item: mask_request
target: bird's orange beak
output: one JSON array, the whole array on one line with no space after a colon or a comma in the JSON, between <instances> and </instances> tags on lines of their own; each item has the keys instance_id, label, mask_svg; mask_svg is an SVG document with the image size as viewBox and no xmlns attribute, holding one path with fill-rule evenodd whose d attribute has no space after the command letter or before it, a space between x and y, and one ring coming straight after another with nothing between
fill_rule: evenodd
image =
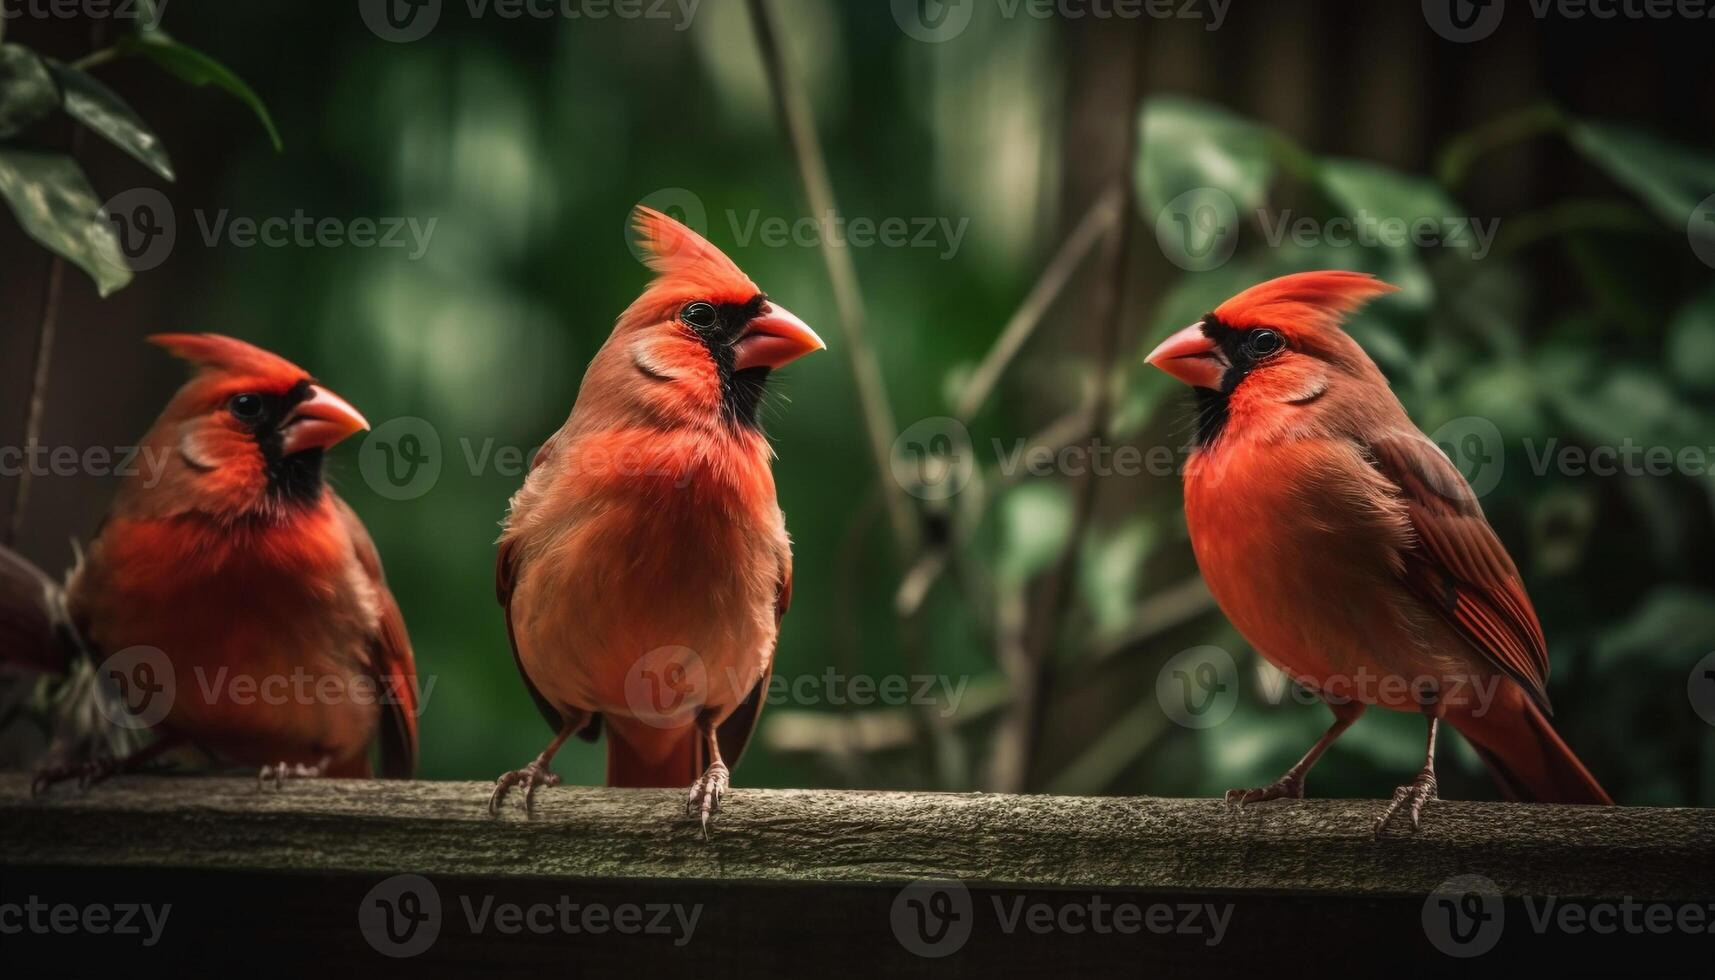
<instances>
[{"instance_id":1,"label":"bird's orange beak","mask_svg":"<svg viewBox=\"0 0 1715 980\"><path fill-rule=\"evenodd\" d=\"M1173 334L1159 345L1145 358L1145 362L1191 386L1219 390L1222 379L1230 364L1217 345L1203 333L1203 323L1199 321Z\"/></svg>"},{"instance_id":2,"label":"bird's orange beak","mask_svg":"<svg viewBox=\"0 0 1715 980\"><path fill-rule=\"evenodd\" d=\"M327 449L355 433L371 428L365 418L351 405L341 397L318 385L312 385L309 390L309 396L299 403L288 415L282 426L282 455L287 456L313 449Z\"/></svg>"},{"instance_id":3,"label":"bird's orange beak","mask_svg":"<svg viewBox=\"0 0 1715 980\"><path fill-rule=\"evenodd\" d=\"M734 346L736 370L758 367L777 369L809 353L827 348L825 344L813 330L794 314L772 303L767 303L759 316L751 320Z\"/></svg>"}]
</instances>

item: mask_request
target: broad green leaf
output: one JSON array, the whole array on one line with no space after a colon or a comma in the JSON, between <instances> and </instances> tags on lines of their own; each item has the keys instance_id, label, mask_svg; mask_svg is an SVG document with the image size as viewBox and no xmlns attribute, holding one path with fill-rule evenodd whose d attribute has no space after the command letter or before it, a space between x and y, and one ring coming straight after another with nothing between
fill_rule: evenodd
<instances>
[{"instance_id":1,"label":"broad green leaf","mask_svg":"<svg viewBox=\"0 0 1715 980\"><path fill-rule=\"evenodd\" d=\"M1141 111L1138 151L1134 173L1139 201L1145 220L1152 222L1177 196L1199 189L1212 188L1228 195L1240 211L1253 210L1263 205L1276 170L1276 148L1285 141L1269 128L1240 118L1210 104L1174 97L1148 99Z\"/></svg>"},{"instance_id":2,"label":"broad green leaf","mask_svg":"<svg viewBox=\"0 0 1715 980\"><path fill-rule=\"evenodd\" d=\"M283 142L266 106L250 86L224 66L210 57L171 38L158 29L137 36L123 38L117 45L122 52L145 57L170 73L194 85L214 85L225 90L249 106L266 130L276 150L283 151Z\"/></svg>"},{"instance_id":3,"label":"broad green leaf","mask_svg":"<svg viewBox=\"0 0 1715 980\"><path fill-rule=\"evenodd\" d=\"M1622 364L1604 370L1595 388L1573 393L1563 393L1557 400L1557 409L1583 435L1604 445L1650 444L1674 447L1700 440L1703 426L1697 412L1679 399L1676 393L1658 372Z\"/></svg>"},{"instance_id":4,"label":"broad green leaf","mask_svg":"<svg viewBox=\"0 0 1715 980\"><path fill-rule=\"evenodd\" d=\"M1706 291L1679 310L1668 327L1668 368L1680 382L1688 387L1705 391L1715 388L1715 290Z\"/></svg>"},{"instance_id":5,"label":"broad green leaf","mask_svg":"<svg viewBox=\"0 0 1715 980\"><path fill-rule=\"evenodd\" d=\"M1629 619L1605 632L1595 644L1591 665L1597 673L1680 661L1694 663L1699 655L1715 647L1715 595L1703 590L1681 585L1659 585L1647 596Z\"/></svg>"},{"instance_id":6,"label":"broad green leaf","mask_svg":"<svg viewBox=\"0 0 1715 980\"><path fill-rule=\"evenodd\" d=\"M1715 157L1680 146L1627 126L1595 121L1580 121L1570 126L1569 137L1576 148L1620 183L1635 193L1659 215L1677 229L1685 228L1698 204L1715 191Z\"/></svg>"},{"instance_id":7,"label":"broad green leaf","mask_svg":"<svg viewBox=\"0 0 1715 980\"><path fill-rule=\"evenodd\" d=\"M120 148L166 180L175 180L171 163L159 138L118 95L86 72L55 62L50 62L49 67L64 96L64 105L66 113Z\"/></svg>"},{"instance_id":8,"label":"broad green leaf","mask_svg":"<svg viewBox=\"0 0 1715 980\"><path fill-rule=\"evenodd\" d=\"M1487 254L1489 223L1474 227L1469 216L1435 182L1364 161L1326 159L1318 173L1319 183L1344 215L1354 220L1353 238L1372 239L1379 248L1420 248L1416 238L1465 253Z\"/></svg>"},{"instance_id":9,"label":"broad green leaf","mask_svg":"<svg viewBox=\"0 0 1715 980\"><path fill-rule=\"evenodd\" d=\"M1135 518L1111 533L1093 535L1086 541L1081 554L1081 571L1078 579L1085 601L1093 616L1097 632L1102 635L1112 635L1124 629L1131 621L1144 561L1155 545L1156 537L1153 526L1146 518ZM1172 474L1156 478L1173 480Z\"/></svg>"},{"instance_id":10,"label":"broad green leaf","mask_svg":"<svg viewBox=\"0 0 1715 980\"><path fill-rule=\"evenodd\" d=\"M4 197L26 232L43 245L77 265L90 275L104 297L127 284L133 276L120 251L118 241L81 169L72 158L56 152L0 146L0 196Z\"/></svg>"},{"instance_id":11,"label":"broad green leaf","mask_svg":"<svg viewBox=\"0 0 1715 980\"><path fill-rule=\"evenodd\" d=\"M0 44L0 139L10 138L52 113L60 104L60 95L50 74L40 58L28 49L12 44Z\"/></svg>"},{"instance_id":12,"label":"broad green leaf","mask_svg":"<svg viewBox=\"0 0 1715 980\"><path fill-rule=\"evenodd\" d=\"M1060 555L1070 534L1073 516L1069 490L1061 483L1040 479L1024 483L1009 492L1001 502L1002 528L1002 551L998 572L1013 582L1024 582L1043 570Z\"/></svg>"}]
</instances>

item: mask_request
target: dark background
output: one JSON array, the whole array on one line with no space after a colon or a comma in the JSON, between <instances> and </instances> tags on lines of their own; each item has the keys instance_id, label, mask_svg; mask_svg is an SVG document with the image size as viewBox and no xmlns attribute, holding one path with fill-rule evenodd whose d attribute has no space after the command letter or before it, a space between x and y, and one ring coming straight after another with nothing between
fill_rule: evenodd
<instances>
[{"instance_id":1,"label":"dark background","mask_svg":"<svg viewBox=\"0 0 1715 980\"><path fill-rule=\"evenodd\" d=\"M691 22L474 17L454 0L426 39L391 44L364 27L356 3L171 1L163 27L223 62L258 91L284 136L279 154L242 103L123 59L94 70L159 131L179 174L167 185L94 137L76 150L101 198L153 186L170 199L178 230L171 256L107 300L67 269L42 437L46 446L124 446L142 433L183 375L141 337L160 330L218 330L265 345L304 365L377 422L417 416L439 434L442 474L425 494L395 502L364 480L357 440L333 454L333 478L375 534L432 690L423 718L423 776L483 779L528 760L549 737L516 677L492 591L493 538L519 475L469 467L461 443L533 448L563 421L587 361L647 277L622 237L628 209L667 188L690 189L707 210L707 234L769 292L820 330L831 350L791 366L767 415L797 561L795 600L780 643L780 676L942 674L967 685L958 710L800 701L771 705L739 783L1204 795L1269 781L1311 743L1327 714L1279 696L1280 682L1197 591L1175 475L1096 478L1093 512L1070 544L1084 483L1063 476L1005 481L988 446L1037 434L1070 415L1104 375L1119 385L1109 443L1180 447L1186 435L1184 390L1139 365L1155 341L1246 284L1292 269L1337 265L1371 270L1409 287L1353 324L1425 431L1478 416L1499 430L1508 467L1483 504L1522 568L1550 639L1557 726L1621 803L1715 803L1715 734L1687 697L1692 665L1715 648L1715 481L1706 473L1607 477L1530 471L1527 444L1715 446L1715 277L1693 252L1676 205L1715 193L1713 20L1540 20L1515 0L1492 37L1456 44L1431 31L1419 4L1234 2L1218 31L1199 21L1012 17L979 0L969 28L942 44L913 40L884 3L778 2L784 56L811 103L841 209L850 216L969 220L958 249L852 249L897 427L943 415L1069 231L1117 174L1146 174L1198 132L1225 148L1234 116L1279 137L1266 207L1327 216L1353 203L1326 190L1334 161L1369 161L1375 212L1499 218L1496 250L1480 259L1443 248L1271 248L1249 227L1234 260L1210 272L1182 272L1156 243L1157 194L1138 197L1113 373L1100 368L1104 262L1086 261L970 428L983 474L950 508L918 507L919 533L954 542L921 614L902 624L894 594L919 555L893 546L829 280L816 247L737 243L732 220L800 219L808 209L743 3L703 0ZM0 444L21 441L49 255L0 217ZM232 216L437 219L427 254L390 249L206 246L196 224L225 208ZM1373 712L1340 742L1310 782L1312 795L1384 795L1419 765L1421 721ZM88 475L36 479L17 547L56 573L101 516L113 483ZM1229 720L1203 731L1172 724L1156 697L1157 680L1171 656L1210 643L1231 655L1238 694ZM68 60L92 50L91 22L24 17L8 22L4 38ZM1471 753L1457 739L1444 754L1444 796L1493 797ZM1129 122L1141 105L1176 120L1162 144L1133 152ZM575 747L557 765L570 781L599 781L600 752ZM1584 121L1622 125L1605 156L1576 135ZM1442 162L1458 146L1480 149L1452 180ZM1555 124L1532 128L1518 112L1556 108ZM1221 186L1219 160L1202 159L1199 184ZM46 137L70 147L69 124Z\"/></svg>"}]
</instances>

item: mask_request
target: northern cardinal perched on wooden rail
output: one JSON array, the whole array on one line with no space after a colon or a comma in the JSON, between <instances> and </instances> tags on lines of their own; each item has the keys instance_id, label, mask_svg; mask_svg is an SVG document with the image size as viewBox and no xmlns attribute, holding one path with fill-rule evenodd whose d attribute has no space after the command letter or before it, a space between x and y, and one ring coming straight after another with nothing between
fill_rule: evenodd
<instances>
[{"instance_id":1,"label":"northern cardinal perched on wooden rail","mask_svg":"<svg viewBox=\"0 0 1715 980\"><path fill-rule=\"evenodd\" d=\"M155 731L155 742L129 758L74 762L39 773L38 789L75 776L88 783L182 746L199 749L219 763L259 766L262 778L371 775L370 744L378 744L382 774L411 777L417 758L416 680L413 655L399 608L386 585L375 545L354 512L323 481L324 451L368 426L358 411L292 363L250 344L214 334L172 334L150 339L197 368L138 445L144 464L133 468L63 592L18 555L0 554L0 660L48 672L70 672L82 652L109 674L132 717Z\"/></svg>"},{"instance_id":2,"label":"northern cardinal perched on wooden rail","mask_svg":"<svg viewBox=\"0 0 1715 980\"><path fill-rule=\"evenodd\" d=\"M1186 517L1198 563L1222 610L1265 658L1328 702L1337 719L1297 765L1269 787L1232 791L1227 799L1239 803L1304 796L1304 776L1326 749L1371 704L1426 714L1429 740L1424 767L1413 782L1399 789L1375 826L1378 833L1403 816L1416 829L1423 803L1436 797L1434 753L1438 723L1444 719L1468 738L1508 796L1528 801L1607 804L1613 802L1548 722L1547 644L1519 575L1462 474L1410 420L1377 366L1340 327L1345 314L1392 287L1360 273L1329 271L1289 275L1252 287L1158 345L1146 361L1196 389L1200 419L1185 477Z\"/></svg>"},{"instance_id":3,"label":"northern cardinal perched on wooden rail","mask_svg":"<svg viewBox=\"0 0 1715 980\"><path fill-rule=\"evenodd\" d=\"M524 485L513 498L498 552L497 588L517 662L531 696L556 737L530 766L500 776L489 804L495 810L512 786L522 786L526 809L536 786L557 784L549 762L571 734L594 740L606 726L608 785L690 787L687 811L700 815L705 833L759 714L771 673L778 626L791 597L791 553L771 471L772 451L757 419L770 372L825 346L810 328L763 293L728 257L688 228L653 210L638 208L634 221L656 279L626 311L588 369L569 419L537 455Z\"/></svg>"}]
</instances>

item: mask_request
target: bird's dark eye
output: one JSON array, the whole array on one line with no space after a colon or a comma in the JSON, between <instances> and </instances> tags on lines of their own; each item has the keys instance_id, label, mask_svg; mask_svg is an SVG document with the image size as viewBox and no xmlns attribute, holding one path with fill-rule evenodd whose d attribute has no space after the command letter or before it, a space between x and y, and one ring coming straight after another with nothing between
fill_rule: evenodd
<instances>
[{"instance_id":1,"label":"bird's dark eye","mask_svg":"<svg viewBox=\"0 0 1715 980\"><path fill-rule=\"evenodd\" d=\"M696 329L709 329L715 325L717 318L716 310L710 303L700 301L691 303L684 307L679 318L686 324Z\"/></svg>"},{"instance_id":2,"label":"bird's dark eye","mask_svg":"<svg viewBox=\"0 0 1715 980\"><path fill-rule=\"evenodd\" d=\"M264 401L261 395L253 393L243 393L234 396L229 403L229 409L234 416L244 422L255 422L262 418L264 411Z\"/></svg>"},{"instance_id":3,"label":"bird's dark eye","mask_svg":"<svg viewBox=\"0 0 1715 980\"><path fill-rule=\"evenodd\" d=\"M1254 356L1263 357L1273 354L1285 346L1284 339L1278 332L1267 329L1260 329L1252 332L1247 343L1249 350Z\"/></svg>"}]
</instances>

